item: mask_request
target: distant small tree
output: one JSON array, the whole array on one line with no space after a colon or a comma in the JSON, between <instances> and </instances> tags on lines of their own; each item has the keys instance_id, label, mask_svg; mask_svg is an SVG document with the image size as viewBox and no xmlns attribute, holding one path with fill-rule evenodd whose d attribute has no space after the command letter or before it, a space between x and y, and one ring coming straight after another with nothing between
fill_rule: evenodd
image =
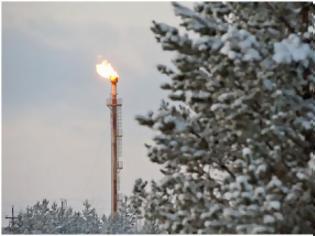
<instances>
[{"instance_id":1,"label":"distant small tree","mask_svg":"<svg viewBox=\"0 0 315 236\"><path fill-rule=\"evenodd\" d=\"M83 204L84 208L83 208L82 212L75 212L72 208L62 204L59 206L55 203L49 204L48 200L44 199L43 201L37 202L34 206L28 207L23 211L18 214L16 222L13 227L5 227L3 232L7 233L18 234L96 234L101 232L102 223L96 213L95 208L92 208L89 202L85 201Z\"/></svg>"},{"instance_id":2,"label":"distant small tree","mask_svg":"<svg viewBox=\"0 0 315 236\"><path fill-rule=\"evenodd\" d=\"M18 215L14 226L4 227L3 229L3 233L10 234L101 234L118 234L116 233L125 234L136 233L138 229L140 232L141 230L140 226L137 230L136 213L130 202L129 198L125 197L120 204L118 213L115 217L109 216L108 218L104 215L100 218L97 214L95 208L92 207L88 200L83 201L83 211L75 211L70 207L66 206L66 204L62 204L59 206L55 203L49 204L48 200L44 199L43 201L37 203L33 206L27 207L25 211L21 211Z\"/></svg>"},{"instance_id":3,"label":"distant small tree","mask_svg":"<svg viewBox=\"0 0 315 236\"><path fill-rule=\"evenodd\" d=\"M90 204L87 199L83 204L84 208L83 207L82 215L83 221L81 227L81 233L90 234L95 234L100 233L101 225L100 220L96 212L96 209L91 207L91 204Z\"/></svg>"},{"instance_id":4,"label":"distant small tree","mask_svg":"<svg viewBox=\"0 0 315 236\"><path fill-rule=\"evenodd\" d=\"M53 204L52 209L49 208L49 201L45 199L40 202L37 202L33 207L27 207L25 212L19 213L15 226L15 227L10 229L11 233L31 234L46 233L54 233L55 229L54 225L56 220L56 209L57 211L56 205Z\"/></svg>"},{"instance_id":5,"label":"distant small tree","mask_svg":"<svg viewBox=\"0 0 315 236\"><path fill-rule=\"evenodd\" d=\"M129 198L125 197L124 197L120 200L119 209L116 215L110 215L107 219L105 218L103 219L104 225L103 223L102 233L109 234L129 234L136 233L137 231L137 222L136 213L130 202Z\"/></svg>"}]
</instances>

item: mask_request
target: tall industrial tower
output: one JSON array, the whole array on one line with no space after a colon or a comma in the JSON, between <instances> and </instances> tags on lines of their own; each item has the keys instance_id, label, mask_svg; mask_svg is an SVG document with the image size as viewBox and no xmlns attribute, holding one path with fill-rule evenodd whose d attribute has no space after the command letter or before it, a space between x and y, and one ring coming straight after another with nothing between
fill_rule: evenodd
<instances>
[{"instance_id":1,"label":"tall industrial tower","mask_svg":"<svg viewBox=\"0 0 315 236\"><path fill-rule=\"evenodd\" d=\"M122 168L122 161L120 160L121 156L121 141L122 137L121 120L121 105L122 107L121 99L117 99L117 81L112 81L111 85L112 85L111 96L112 97L108 99L107 104L111 111L111 199L112 203L111 206L111 210L113 215L117 213L118 208L119 196L119 173Z\"/></svg>"},{"instance_id":2,"label":"tall industrial tower","mask_svg":"<svg viewBox=\"0 0 315 236\"><path fill-rule=\"evenodd\" d=\"M121 116L121 105L122 107L121 99L117 99L117 86L119 78L118 74L107 61L103 61L102 63L97 65L96 67L98 74L105 78L109 79L111 83L111 97L107 101L107 105L111 111L111 211L112 215L116 215L118 210L119 196L119 173L123 167L122 165L122 161L120 160L121 156L122 133Z\"/></svg>"}]
</instances>

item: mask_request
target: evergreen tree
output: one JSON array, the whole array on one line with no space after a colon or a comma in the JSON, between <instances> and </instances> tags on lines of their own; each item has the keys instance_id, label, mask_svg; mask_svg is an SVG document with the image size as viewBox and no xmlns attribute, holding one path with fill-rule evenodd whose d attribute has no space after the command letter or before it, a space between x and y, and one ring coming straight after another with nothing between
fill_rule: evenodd
<instances>
[{"instance_id":1,"label":"evergreen tree","mask_svg":"<svg viewBox=\"0 0 315 236\"><path fill-rule=\"evenodd\" d=\"M137 218L138 233L151 234L156 234L161 233L158 226L158 221L156 215L153 213L157 212L155 208L160 206L156 206L154 199L156 196L156 184L153 180L151 183L151 190L149 195L146 190L147 182L141 179L137 179L134 186L133 192L130 198L131 200L131 205ZM149 202L151 204L145 204Z\"/></svg>"},{"instance_id":2,"label":"evergreen tree","mask_svg":"<svg viewBox=\"0 0 315 236\"><path fill-rule=\"evenodd\" d=\"M33 206L25 208L26 210L19 213L14 227L9 227L5 228L4 233L23 234L56 234L95 233L100 233L101 222L99 220L94 208L91 208L91 205L86 200L84 203L84 207L82 213L78 212L74 212L72 208L62 204L59 206L55 203L49 204L48 200L44 199L43 201L37 203Z\"/></svg>"},{"instance_id":3,"label":"evergreen tree","mask_svg":"<svg viewBox=\"0 0 315 236\"><path fill-rule=\"evenodd\" d=\"M102 230L102 233L109 234L131 234L136 233L137 229L137 222L136 213L130 201L127 197L124 197L120 200L119 209L116 215L110 215L106 220L106 216L101 220L104 222Z\"/></svg>"},{"instance_id":4,"label":"evergreen tree","mask_svg":"<svg viewBox=\"0 0 315 236\"><path fill-rule=\"evenodd\" d=\"M91 208L91 204L87 201L89 200L85 200L83 204L84 208L82 212L83 221L81 225L81 232L85 234L95 234L100 233L100 229L101 227L99 218L96 212L95 208Z\"/></svg>"},{"instance_id":5,"label":"evergreen tree","mask_svg":"<svg viewBox=\"0 0 315 236\"><path fill-rule=\"evenodd\" d=\"M181 29L162 23L153 22L152 31L164 50L176 52L172 68L160 64L157 70L170 78L170 82L162 84L161 88L169 91L169 99L173 104L163 101L157 112L137 117L139 123L156 131L153 145L148 145L148 155L151 161L159 164L164 177L161 183L153 185L154 191L141 190L144 197L141 203L144 210L143 216L150 220L156 220L163 232L174 233L312 233L315 229L315 183L311 173L314 168L315 136L315 33L314 5L310 3L196 3L193 10L174 2L175 14L181 18Z\"/></svg>"},{"instance_id":6,"label":"evergreen tree","mask_svg":"<svg viewBox=\"0 0 315 236\"><path fill-rule=\"evenodd\" d=\"M83 210L79 212L74 211L72 208L67 206L65 201L59 206L55 203L50 204L45 198L42 202L38 202L33 206L27 207L25 211L21 211L18 215L14 225L15 226L3 227L3 233L10 234L92 234L109 233L114 234L118 233L122 234L133 233L137 233L136 222L136 213L129 200L126 196L120 205L119 211L115 217L107 217L104 215L100 218L97 214L95 208L92 207L88 200L83 202ZM141 228L138 230L142 232Z\"/></svg>"}]
</instances>

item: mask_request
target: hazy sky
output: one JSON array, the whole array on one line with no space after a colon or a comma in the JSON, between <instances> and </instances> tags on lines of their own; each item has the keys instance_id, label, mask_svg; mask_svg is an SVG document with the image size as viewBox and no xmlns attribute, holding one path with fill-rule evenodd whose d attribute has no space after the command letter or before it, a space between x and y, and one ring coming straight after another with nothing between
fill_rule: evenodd
<instances>
[{"instance_id":1,"label":"hazy sky","mask_svg":"<svg viewBox=\"0 0 315 236\"><path fill-rule=\"evenodd\" d=\"M111 2L82 3L48 3L7 2L2 4L2 122L3 133L2 172L2 212L8 215L10 206L14 204L19 210L44 198L57 201L63 198L68 200L68 204L80 210L83 199L89 199L100 213L109 213L110 209L110 113L105 103L110 91L110 84L96 75L95 66L98 55L104 55L118 71L121 77L118 86L119 95L123 100L123 153L124 169L121 175L121 191L126 194L130 193L135 179L139 177L150 179L159 177L159 168L148 160L143 143L150 142L153 132L138 125L134 118L138 114L157 109L161 99L166 95L158 86L166 79L156 71L156 65L160 63L169 63L171 55L162 51L149 28L153 19L175 25L179 19L175 18L170 2L152 3L139 2L135 3Z\"/></svg>"}]
</instances>

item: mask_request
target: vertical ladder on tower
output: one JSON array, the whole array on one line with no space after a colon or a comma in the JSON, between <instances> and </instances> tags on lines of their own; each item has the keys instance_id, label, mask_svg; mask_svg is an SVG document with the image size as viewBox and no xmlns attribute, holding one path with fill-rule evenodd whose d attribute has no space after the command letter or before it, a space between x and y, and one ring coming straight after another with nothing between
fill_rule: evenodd
<instances>
[{"instance_id":1,"label":"vertical ladder on tower","mask_svg":"<svg viewBox=\"0 0 315 236\"><path fill-rule=\"evenodd\" d=\"M123 100L119 99L117 105L117 159L118 163L117 168L117 179L118 197L118 202L119 204L121 200L120 187L120 182L121 177L120 176L120 172L123 168L122 153L122 112L122 101Z\"/></svg>"}]
</instances>

